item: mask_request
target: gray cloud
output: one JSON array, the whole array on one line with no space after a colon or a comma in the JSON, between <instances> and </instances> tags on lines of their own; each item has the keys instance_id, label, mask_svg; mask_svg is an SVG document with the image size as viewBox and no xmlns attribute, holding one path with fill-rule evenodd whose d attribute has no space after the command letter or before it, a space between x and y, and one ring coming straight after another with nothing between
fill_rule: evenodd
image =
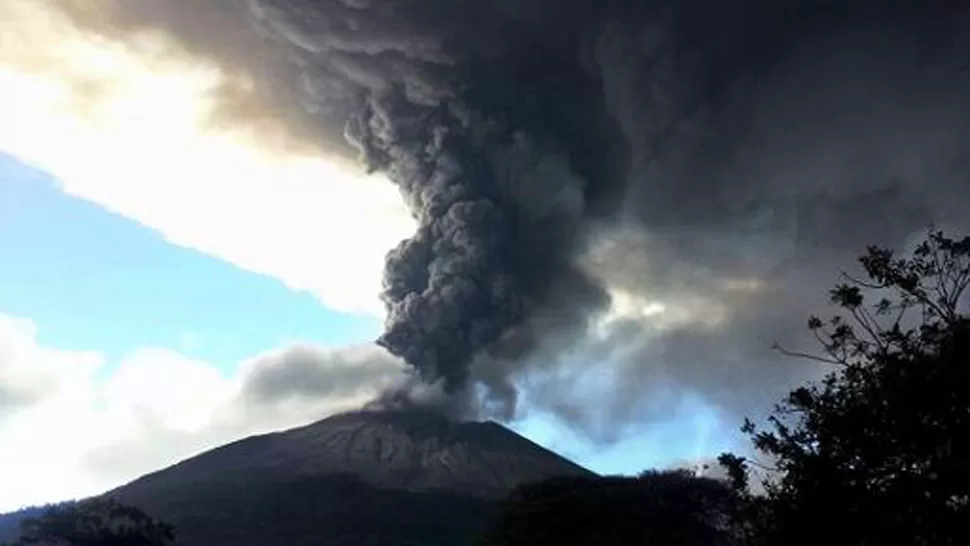
<instances>
[{"instance_id":1,"label":"gray cloud","mask_svg":"<svg viewBox=\"0 0 970 546\"><path fill-rule=\"evenodd\" d=\"M309 345L297 345L259 357L244 367L245 382L241 392L246 404L259 406L270 405L296 399L306 399L315 400L335 395L348 396L372 394L376 386L385 385L397 379L402 371L402 366L381 348L370 345L337 349L327 349Z\"/></svg>"},{"instance_id":2,"label":"gray cloud","mask_svg":"<svg viewBox=\"0 0 970 546\"><path fill-rule=\"evenodd\" d=\"M296 345L259 355L239 365L228 392L213 392L213 417L207 421L201 415L197 426L189 428L174 427L159 415L146 411L136 412L137 425L115 440L87 453L83 463L100 481L117 484L242 437L298 426L321 419L337 412L358 408L378 392L401 377L402 364L377 346L366 345L335 349L306 345Z\"/></svg>"},{"instance_id":3,"label":"gray cloud","mask_svg":"<svg viewBox=\"0 0 970 546\"><path fill-rule=\"evenodd\" d=\"M25 375L30 372L28 368L29 363L25 362L23 356L16 353L9 342L18 340L4 339L0 338L0 420L1 425L5 419L15 413L32 405L42 399L49 392L43 392L51 389L45 389L33 378L27 382L23 380ZM56 388L56 384L51 386Z\"/></svg>"},{"instance_id":4,"label":"gray cloud","mask_svg":"<svg viewBox=\"0 0 970 546\"><path fill-rule=\"evenodd\" d=\"M21 391L3 386L0 386L0 424L8 417L20 410L30 406L38 400L38 397Z\"/></svg>"},{"instance_id":5,"label":"gray cloud","mask_svg":"<svg viewBox=\"0 0 970 546\"><path fill-rule=\"evenodd\" d=\"M61 351L39 346L36 339L34 322L0 314L0 425L20 412L55 397L63 391L74 387L73 381L83 378L101 363L99 356L92 353Z\"/></svg>"},{"instance_id":6,"label":"gray cloud","mask_svg":"<svg viewBox=\"0 0 970 546\"><path fill-rule=\"evenodd\" d=\"M241 124L256 115L273 117L299 138L349 158L356 147L369 168L383 171L401 190L419 222L418 233L389 254L384 297L390 313L381 343L406 360L426 382L438 380L462 402L479 399L463 391L475 384L487 386L484 405L497 415L514 415L518 385L526 384L535 398L579 425L613 427L659 414L678 393L693 393L737 414L762 408L785 388L820 372L813 364L786 361L770 350L772 343L802 344L804 317L823 303L826 289L868 243L899 246L933 222L940 227L966 229L970 186L965 179L970 153L970 29L966 10L948 2L837 2L797 0L555 2L498 0L472 4L436 0L356 1L255 0L197 3L171 0L151 3L112 3L95 15L74 10L80 21L113 37L151 28L173 35L183 46L259 83L245 101L227 101L225 118ZM596 322L619 292L663 307L663 312ZM591 377L608 386L599 390L581 381Z\"/></svg>"}]
</instances>

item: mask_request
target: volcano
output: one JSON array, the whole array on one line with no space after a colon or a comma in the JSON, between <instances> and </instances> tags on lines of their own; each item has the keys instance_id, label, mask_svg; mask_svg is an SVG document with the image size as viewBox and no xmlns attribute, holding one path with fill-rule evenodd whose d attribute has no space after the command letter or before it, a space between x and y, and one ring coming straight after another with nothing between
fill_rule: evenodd
<instances>
[{"instance_id":1,"label":"volcano","mask_svg":"<svg viewBox=\"0 0 970 546\"><path fill-rule=\"evenodd\" d=\"M179 543L185 546L240 546L278 544L431 545L469 544L488 526L496 501L517 485L558 476L590 476L591 472L496 423L454 422L437 415L420 412L357 412L339 414L300 428L247 438L201 454L106 493L177 526Z\"/></svg>"}]
</instances>

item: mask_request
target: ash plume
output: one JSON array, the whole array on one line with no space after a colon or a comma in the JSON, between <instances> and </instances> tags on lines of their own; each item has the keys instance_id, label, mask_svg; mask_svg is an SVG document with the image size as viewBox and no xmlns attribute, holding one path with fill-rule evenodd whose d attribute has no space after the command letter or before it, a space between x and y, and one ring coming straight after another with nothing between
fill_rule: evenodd
<instances>
[{"instance_id":1,"label":"ash plume","mask_svg":"<svg viewBox=\"0 0 970 546\"><path fill-rule=\"evenodd\" d=\"M607 430L659 410L670 392L692 392L729 411L744 412L774 398L780 389L819 371L779 363L769 349L773 341L799 343L805 316L824 298L825 289L867 243L901 245L930 224L965 228L970 151L970 18L960 3L944 1L708 0L669 1L435 0L228 0L167 2L102 2L97 12L76 1L65 4L80 23L113 36L159 30L253 82L252 88L224 104L224 116L240 123L269 111L301 137L342 158L357 158L398 186L417 220L417 232L388 253L383 294L388 316L379 344L411 365L414 374L374 404L384 408L414 402L411 394L454 415L515 415L521 383L531 400L588 429Z\"/></svg>"}]
</instances>

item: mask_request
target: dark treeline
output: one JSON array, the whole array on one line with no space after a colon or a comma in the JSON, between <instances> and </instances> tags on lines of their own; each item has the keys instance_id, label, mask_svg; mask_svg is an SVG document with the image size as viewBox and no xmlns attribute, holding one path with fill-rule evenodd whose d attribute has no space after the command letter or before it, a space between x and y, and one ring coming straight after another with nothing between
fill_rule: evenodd
<instances>
[{"instance_id":1,"label":"dark treeline","mask_svg":"<svg viewBox=\"0 0 970 546\"><path fill-rule=\"evenodd\" d=\"M820 351L804 353L778 347L786 357L812 359L831 369L821 381L796 388L763 420L745 422L742 430L751 438L754 457L723 454L719 460L729 479L700 478L687 471L647 472L636 477L561 478L519 487L500 504L489 531L476 543L491 546L591 545L738 546L864 546L887 545L949 546L970 544L970 326L966 297L970 281L970 237L954 239L933 231L924 242L903 258L883 248L870 247L861 259L866 278L845 277L830 293L839 313L828 319L809 317L808 326L820 343ZM23 524L23 537L14 545L49 544L84 546L163 546L173 542L172 528L130 507L98 499L55 508ZM300 544L342 543L339 539L308 536ZM426 513L428 519L451 517L441 513ZM476 544L456 536L454 544Z\"/></svg>"},{"instance_id":2,"label":"dark treeline","mask_svg":"<svg viewBox=\"0 0 970 546\"><path fill-rule=\"evenodd\" d=\"M22 523L22 539L3 546L165 546L169 545L300 546L332 545L391 546L418 544L422 546L465 546L476 537L482 536L493 517L494 503L490 500L452 492L413 492L401 489L375 488L350 475L325 475L280 481L255 478L214 483L202 481L186 486L154 491L150 501L119 496L108 499L94 498L63 507L57 506ZM126 516L115 513L120 508L139 514L139 525L131 525ZM163 525L171 534L149 533L156 525ZM118 527L125 528L125 542L119 542Z\"/></svg>"},{"instance_id":3,"label":"dark treeline","mask_svg":"<svg viewBox=\"0 0 970 546\"><path fill-rule=\"evenodd\" d=\"M488 546L523 545L620 545L643 544L718 546L729 544L727 531L736 497L735 493L723 482L707 478L698 478L688 471L650 472L634 477L566 478L522 486L502 503L498 519L485 541Z\"/></svg>"},{"instance_id":4,"label":"dark treeline","mask_svg":"<svg viewBox=\"0 0 970 546\"><path fill-rule=\"evenodd\" d=\"M21 522L28 518L35 518L41 516L49 510L58 506L57 504L48 504L48 505L28 507L12 513L4 514L0 514L0 543L13 540L20 536Z\"/></svg>"},{"instance_id":5,"label":"dark treeline","mask_svg":"<svg viewBox=\"0 0 970 546\"><path fill-rule=\"evenodd\" d=\"M81 501L48 506L20 522L21 536L8 546L166 546L173 543L175 529L169 524L157 521L137 508L121 503L109 498L94 498Z\"/></svg>"},{"instance_id":6,"label":"dark treeline","mask_svg":"<svg viewBox=\"0 0 970 546\"><path fill-rule=\"evenodd\" d=\"M813 359L832 369L821 381L794 389L759 426L749 419L741 429L750 436L757 458L724 454L718 459L730 477L726 484L676 473L580 482L556 482L524 487L505 502L490 542L492 546L621 544L784 546L798 545L859 546L901 544L926 546L970 544L970 332L966 296L970 280L970 236L956 241L939 232L934 232L907 257L898 257L886 249L871 246L860 259L867 278L846 277L829 295L841 312L829 319L810 317L807 325L821 344L818 353L802 353L779 347L784 356Z\"/></svg>"},{"instance_id":7,"label":"dark treeline","mask_svg":"<svg viewBox=\"0 0 970 546\"><path fill-rule=\"evenodd\" d=\"M746 509L745 544L836 544L859 545L894 544L935 545L970 544L970 319L967 314L967 289L970 284L970 236L957 241L934 231L908 256L900 258L884 248L870 247L861 260L867 279L848 278L831 291L831 300L843 313L827 320L811 317L807 323L823 349L818 356L783 351L794 356L815 359L835 369L820 382L793 390L778 406L762 428L747 420L743 428L771 467L762 497L750 494L745 459L730 455L722 456Z\"/></svg>"}]
</instances>

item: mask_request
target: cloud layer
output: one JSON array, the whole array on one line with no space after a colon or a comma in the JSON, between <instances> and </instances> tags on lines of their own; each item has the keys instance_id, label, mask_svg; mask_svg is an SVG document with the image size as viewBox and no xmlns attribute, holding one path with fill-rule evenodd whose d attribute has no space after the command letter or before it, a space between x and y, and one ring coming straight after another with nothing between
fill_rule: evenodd
<instances>
[{"instance_id":1,"label":"cloud layer","mask_svg":"<svg viewBox=\"0 0 970 546\"><path fill-rule=\"evenodd\" d=\"M160 232L171 242L221 258L241 268L280 279L293 289L310 291L331 308L383 315L378 298L383 257L387 250L412 231L412 222L393 187L321 152L319 147L297 137L270 112L261 114L258 108L242 123L221 113L234 91L242 99L251 82L204 59L190 54L164 35L151 34L132 41L112 40L78 28L54 3L30 0L9 0L0 4L0 16L10 27L0 43L0 116L6 121L0 129L0 148L55 176L68 194L87 199ZM356 226L352 234L345 230L348 223Z\"/></svg>"},{"instance_id":2,"label":"cloud layer","mask_svg":"<svg viewBox=\"0 0 970 546\"><path fill-rule=\"evenodd\" d=\"M970 187L965 178L970 150L970 84L967 13L950 2L837 3L811 1L657 2L610 1L562 3L543 0L478 2L473 8L435 0L333 1L278 0L132 3L64 1L8 2L5 13L27 23L15 27L83 52L71 37L131 61L108 74L136 74L149 62L152 81L174 62L180 75L161 98L136 85L130 97L151 97L153 114L172 97L190 96L160 122L147 115L122 139L109 140L114 117L96 117L98 132L72 133L69 126L30 134L70 134L70 145L51 147L40 136L29 150L13 133L3 142L64 178L66 187L161 230L172 239L318 293L328 302L364 301L377 290L380 256L417 225L417 235L391 253L383 293L390 312L384 343L427 377L460 389L467 379L485 390L483 413L511 417L524 387L530 398L599 438L610 439L629 422L661 418L683 397L697 395L737 415L762 409L788 386L821 372L813 365L787 362L769 349L774 342L800 346L805 316L823 303L827 289L867 243L903 246L930 224L966 230ZM6 61L28 107L18 126L64 116L60 97L67 93L69 119L88 120L92 105L127 105L111 98L128 80L85 87L93 62L58 53L46 57L7 47ZM407 220L386 188L346 202L330 183L354 151L342 139L346 132L370 165L399 184L417 222ZM229 158L172 172L153 159L156 148L175 158ZM71 150L84 137L110 144L67 160L50 150ZM23 87L23 74L40 65L44 86ZM203 135L202 144L232 142L231 153L205 147L184 135ZM111 186L101 185L86 165L109 169ZM189 132L170 131L167 122L187 117ZM138 161L112 172L117 152ZM136 169L145 163L165 176L152 179ZM67 26L50 32L36 13ZM157 126L164 138L145 140ZM137 193L129 183L145 178ZM390 225L381 215L396 210Z\"/></svg>"},{"instance_id":3,"label":"cloud layer","mask_svg":"<svg viewBox=\"0 0 970 546\"><path fill-rule=\"evenodd\" d=\"M0 512L30 504L95 494L233 439L304 424L342 410L355 409L399 376L403 366L379 348L371 345L332 349L301 344L257 355L239 364L231 375L225 375L209 363L193 360L169 350L148 349L134 352L107 372L107 363L100 354L49 349L37 344L35 326L29 321L0 315L0 437Z\"/></svg>"}]
</instances>

